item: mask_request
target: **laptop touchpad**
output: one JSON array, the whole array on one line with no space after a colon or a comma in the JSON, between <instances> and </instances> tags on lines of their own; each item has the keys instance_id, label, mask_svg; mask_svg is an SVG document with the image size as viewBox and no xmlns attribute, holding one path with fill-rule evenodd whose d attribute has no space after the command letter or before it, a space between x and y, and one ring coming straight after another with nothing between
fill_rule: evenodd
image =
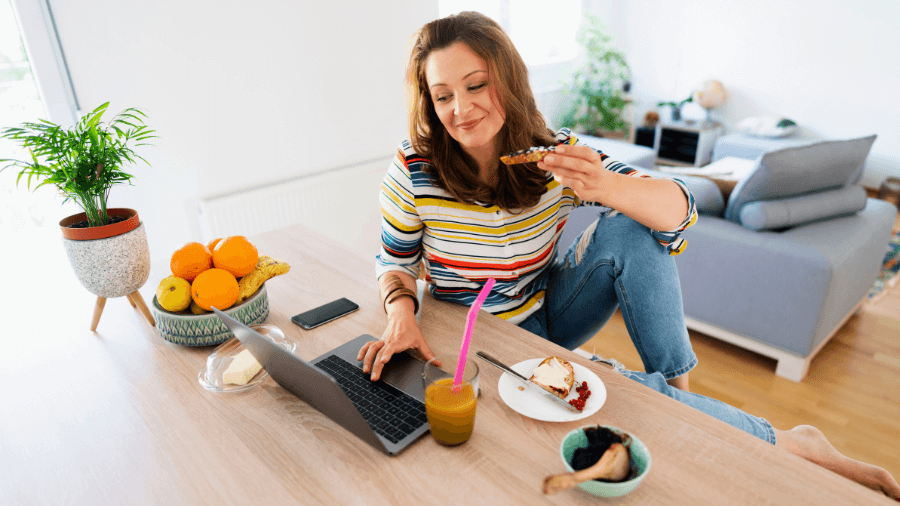
<instances>
[{"instance_id":1,"label":"laptop touchpad","mask_svg":"<svg viewBox=\"0 0 900 506\"><path fill-rule=\"evenodd\" d=\"M422 377L424 367L424 363L405 352L394 354L388 363L383 367L381 380L402 390L417 399L424 401L424 389Z\"/></svg>"}]
</instances>

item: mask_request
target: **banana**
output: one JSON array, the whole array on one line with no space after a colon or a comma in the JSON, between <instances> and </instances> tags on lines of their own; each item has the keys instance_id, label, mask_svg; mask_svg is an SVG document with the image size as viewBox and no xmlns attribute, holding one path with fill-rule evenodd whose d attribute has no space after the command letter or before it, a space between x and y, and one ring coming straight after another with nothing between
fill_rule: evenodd
<instances>
[{"instance_id":1,"label":"banana","mask_svg":"<svg viewBox=\"0 0 900 506\"><path fill-rule=\"evenodd\" d=\"M266 281L271 278L288 272L290 268L289 264L283 261L273 259L265 255L261 255L255 268L248 274L240 278L239 283L239 296L236 304L242 303L256 292L262 285Z\"/></svg>"}]
</instances>

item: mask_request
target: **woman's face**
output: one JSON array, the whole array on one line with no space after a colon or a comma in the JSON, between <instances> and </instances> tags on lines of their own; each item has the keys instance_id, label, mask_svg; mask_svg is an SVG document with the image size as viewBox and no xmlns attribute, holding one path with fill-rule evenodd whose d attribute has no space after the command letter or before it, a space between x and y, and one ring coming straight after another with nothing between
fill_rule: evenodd
<instances>
[{"instance_id":1,"label":"woman's face","mask_svg":"<svg viewBox=\"0 0 900 506\"><path fill-rule=\"evenodd\" d=\"M464 43L457 42L444 49L433 51L426 60L425 71L428 88L437 116L450 135L454 139L471 155L488 152L492 156L496 156L495 138L505 122L505 114L497 99L494 86L490 83L487 64Z\"/></svg>"}]
</instances>

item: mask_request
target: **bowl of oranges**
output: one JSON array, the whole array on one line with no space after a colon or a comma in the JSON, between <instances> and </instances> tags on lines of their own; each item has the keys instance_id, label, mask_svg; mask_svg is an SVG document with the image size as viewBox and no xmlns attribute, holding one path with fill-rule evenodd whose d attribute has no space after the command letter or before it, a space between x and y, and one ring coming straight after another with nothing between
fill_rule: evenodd
<instances>
[{"instance_id":1,"label":"bowl of oranges","mask_svg":"<svg viewBox=\"0 0 900 506\"><path fill-rule=\"evenodd\" d=\"M248 326L265 322L270 312L265 282L275 276L286 273L290 268L286 262L259 255L256 247L243 236L232 236L214 240L205 245L198 242L189 242L174 252L170 262L172 275L161 280L152 304L156 316L157 330L164 339L174 343L189 346L209 346L221 344L234 335L212 311L213 306Z\"/></svg>"}]
</instances>

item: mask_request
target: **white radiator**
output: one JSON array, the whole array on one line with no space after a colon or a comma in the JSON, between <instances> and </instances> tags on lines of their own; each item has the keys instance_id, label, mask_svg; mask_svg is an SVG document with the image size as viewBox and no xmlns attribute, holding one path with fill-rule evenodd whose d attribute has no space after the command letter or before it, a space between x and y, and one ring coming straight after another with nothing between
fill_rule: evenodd
<instances>
[{"instance_id":1,"label":"white radiator","mask_svg":"<svg viewBox=\"0 0 900 506\"><path fill-rule=\"evenodd\" d=\"M198 204L199 220L204 241L232 235L250 236L298 223L348 246L366 255L375 255L380 247L380 232L381 214L378 200L381 182L393 158L386 157L277 183L202 199Z\"/></svg>"}]
</instances>

